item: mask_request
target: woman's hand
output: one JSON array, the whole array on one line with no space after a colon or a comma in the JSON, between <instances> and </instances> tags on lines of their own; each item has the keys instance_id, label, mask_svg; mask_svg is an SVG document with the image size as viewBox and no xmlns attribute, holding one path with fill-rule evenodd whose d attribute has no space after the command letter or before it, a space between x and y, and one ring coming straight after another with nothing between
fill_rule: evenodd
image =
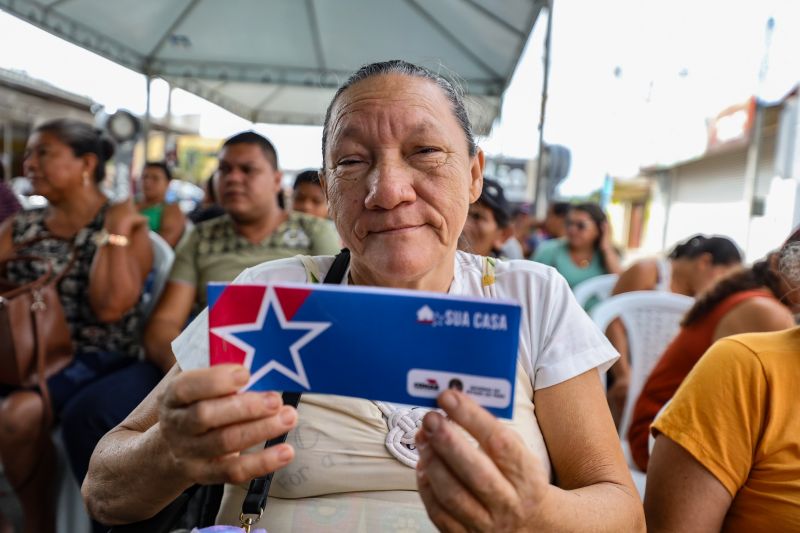
<instances>
[{"instance_id":1,"label":"woman's hand","mask_svg":"<svg viewBox=\"0 0 800 533\"><path fill-rule=\"evenodd\" d=\"M470 443L460 429L438 413L432 412L425 416L422 429L417 434L417 444L420 454L417 470L418 488L431 520L442 531L516 531L535 526L550 489L548 475L539 459L526 447L514 430L506 426L464 394L454 391L445 391L439 398L439 403L451 419L472 435L478 442L480 449Z\"/></svg>"},{"instance_id":2,"label":"woman's hand","mask_svg":"<svg viewBox=\"0 0 800 533\"><path fill-rule=\"evenodd\" d=\"M599 245L599 251L603 254L605 267L607 273L613 273L620 274L622 271L621 263L619 254L613 245L611 237L611 231L608 222L603 222L600 228L601 235Z\"/></svg>"},{"instance_id":3,"label":"woman's hand","mask_svg":"<svg viewBox=\"0 0 800 533\"><path fill-rule=\"evenodd\" d=\"M113 206L106 214L104 226L109 233L126 236L130 237L134 231L143 226L147 227L147 218L141 215L136 209L131 201L127 200Z\"/></svg>"},{"instance_id":4,"label":"woman's hand","mask_svg":"<svg viewBox=\"0 0 800 533\"><path fill-rule=\"evenodd\" d=\"M179 469L191 484L245 483L255 477L262 476L288 464L295 457L291 445L283 444L247 454L240 454L246 449L285 433L295 426L297 418L295 408L283 406L280 395L274 392L236 392L247 383L250 376L246 369L237 365L220 365L204 369L182 372L167 386L159 402L159 429Z\"/></svg>"},{"instance_id":5,"label":"woman's hand","mask_svg":"<svg viewBox=\"0 0 800 533\"><path fill-rule=\"evenodd\" d=\"M606 252L610 252L615 253L611 237L611 233L610 228L608 222L603 222L599 228L600 232L600 238L599 247L601 251Z\"/></svg>"}]
</instances>

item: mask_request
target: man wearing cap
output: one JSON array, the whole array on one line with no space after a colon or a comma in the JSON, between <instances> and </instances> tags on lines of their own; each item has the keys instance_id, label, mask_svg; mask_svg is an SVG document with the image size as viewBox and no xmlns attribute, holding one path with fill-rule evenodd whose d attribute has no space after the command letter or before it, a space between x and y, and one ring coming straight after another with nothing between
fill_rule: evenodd
<instances>
[{"instance_id":1,"label":"man wearing cap","mask_svg":"<svg viewBox=\"0 0 800 533\"><path fill-rule=\"evenodd\" d=\"M460 248L465 251L484 256L508 258L504 252L504 247L513 235L513 229L510 225L511 220L510 207L506 199L502 188L498 182L489 178L484 178L482 192L478 200L470 206L467 221L463 230Z\"/></svg>"}]
</instances>

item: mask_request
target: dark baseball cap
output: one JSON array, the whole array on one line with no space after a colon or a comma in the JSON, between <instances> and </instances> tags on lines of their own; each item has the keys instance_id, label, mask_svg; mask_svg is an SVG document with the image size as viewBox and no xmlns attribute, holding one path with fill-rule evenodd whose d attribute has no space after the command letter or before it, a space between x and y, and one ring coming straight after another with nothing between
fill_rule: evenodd
<instances>
[{"instance_id":1,"label":"dark baseball cap","mask_svg":"<svg viewBox=\"0 0 800 533\"><path fill-rule=\"evenodd\" d=\"M492 210L498 226L505 227L509 225L511 217L511 207L505 197L502 186L495 180L488 178L484 178L482 192L477 202L486 206Z\"/></svg>"}]
</instances>

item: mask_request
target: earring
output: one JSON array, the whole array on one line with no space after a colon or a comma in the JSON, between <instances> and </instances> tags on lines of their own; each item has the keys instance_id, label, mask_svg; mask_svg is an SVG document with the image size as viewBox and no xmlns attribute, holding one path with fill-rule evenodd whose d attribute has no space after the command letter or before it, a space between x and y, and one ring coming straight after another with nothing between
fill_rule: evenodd
<instances>
[{"instance_id":1,"label":"earring","mask_svg":"<svg viewBox=\"0 0 800 533\"><path fill-rule=\"evenodd\" d=\"M83 178L83 185L84 187L88 187L90 184L89 175L88 171L84 171L82 176Z\"/></svg>"}]
</instances>

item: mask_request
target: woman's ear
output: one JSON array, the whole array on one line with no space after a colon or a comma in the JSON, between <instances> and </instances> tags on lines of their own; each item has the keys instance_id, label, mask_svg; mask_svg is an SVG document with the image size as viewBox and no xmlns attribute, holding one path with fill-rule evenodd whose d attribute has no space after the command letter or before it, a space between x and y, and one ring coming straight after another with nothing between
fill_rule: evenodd
<instances>
[{"instance_id":1,"label":"woman's ear","mask_svg":"<svg viewBox=\"0 0 800 533\"><path fill-rule=\"evenodd\" d=\"M473 203L478 200L482 191L483 183L483 173L485 165L485 156L482 149L478 148L475 156L473 156L470 168L470 191L469 204Z\"/></svg>"},{"instance_id":2,"label":"woman's ear","mask_svg":"<svg viewBox=\"0 0 800 533\"><path fill-rule=\"evenodd\" d=\"M95 173L98 163L98 159L96 154L92 153L87 153L83 155L82 154L81 158L83 166L83 171L88 173L88 174L94 182Z\"/></svg>"}]
</instances>

